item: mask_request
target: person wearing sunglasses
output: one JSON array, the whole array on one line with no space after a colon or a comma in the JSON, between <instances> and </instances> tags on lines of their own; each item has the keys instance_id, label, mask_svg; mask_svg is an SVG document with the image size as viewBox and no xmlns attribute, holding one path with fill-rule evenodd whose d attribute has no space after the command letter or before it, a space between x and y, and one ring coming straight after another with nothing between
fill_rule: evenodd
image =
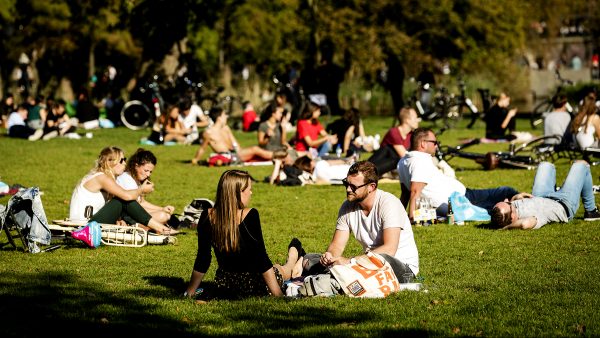
<instances>
[{"instance_id":1,"label":"person wearing sunglasses","mask_svg":"<svg viewBox=\"0 0 600 338\"><path fill-rule=\"evenodd\" d=\"M533 185L532 194L526 193L521 193L496 204L492 210L491 215L491 223L503 229L519 228L524 229L538 229L550 222L558 222L567 223L573 218L579 207L579 200L582 199L584 207L584 221L591 221L600 220L600 213L596 207L591 173L589 164L581 159L573 163L562 186L556 191L556 168L552 163L543 162L538 165Z\"/></svg>"},{"instance_id":2,"label":"person wearing sunglasses","mask_svg":"<svg viewBox=\"0 0 600 338\"><path fill-rule=\"evenodd\" d=\"M434 132L428 128L418 128L413 133L411 143L411 151L398 162L397 168L400 178L401 192L401 200L404 205L408 205L408 217L413 220L417 200L422 197L427 198L432 202L432 207L436 207L437 216L446 216L448 199L452 193L456 191L465 196L471 204L486 209L489 213L497 202L512 198L519 192L511 187L505 186L489 189L470 189L455 178L446 175L434 164L433 159L439 143Z\"/></svg>"},{"instance_id":3,"label":"person wearing sunglasses","mask_svg":"<svg viewBox=\"0 0 600 338\"><path fill-rule=\"evenodd\" d=\"M135 189L127 190L121 187L116 181L116 177L124 172L127 160L123 151L117 147L111 146L102 149L94 167L76 186L71 197L69 219L73 221L95 221L102 224L119 224L124 225L123 219L127 217L138 223L151 229L159 234L172 235L179 232L162 224L155 219L138 203L137 198L154 190L154 185L148 180Z\"/></svg>"},{"instance_id":4,"label":"person wearing sunglasses","mask_svg":"<svg viewBox=\"0 0 600 338\"><path fill-rule=\"evenodd\" d=\"M418 251L413 235L412 228L404 207L398 198L392 194L378 189L378 173L374 164L367 161L358 161L351 166L346 177L343 181L347 199L340 208L333 238L325 253L321 255L320 262L326 267L337 264L348 264L351 258L342 256L351 233L362 246L365 252L371 251L382 255L391 265L397 277L401 283L410 283L419 272L419 264Z\"/></svg>"}]
</instances>

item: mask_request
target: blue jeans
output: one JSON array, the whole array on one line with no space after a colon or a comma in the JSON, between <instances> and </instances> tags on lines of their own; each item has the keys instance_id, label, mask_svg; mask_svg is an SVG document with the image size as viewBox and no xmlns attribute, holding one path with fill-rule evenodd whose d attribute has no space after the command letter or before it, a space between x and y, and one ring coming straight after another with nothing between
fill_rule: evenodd
<instances>
[{"instance_id":1,"label":"blue jeans","mask_svg":"<svg viewBox=\"0 0 600 338\"><path fill-rule=\"evenodd\" d=\"M552 163L546 162L540 163L537 169L532 191L532 196L549 198L560 201L569 209L568 216L571 220L579 208L579 199L582 198L585 211L593 211L596 207L592 188L593 184L589 164L582 161L576 161L571 167L567 176L561 188L557 191L555 190L556 182L556 168Z\"/></svg>"},{"instance_id":2,"label":"blue jeans","mask_svg":"<svg viewBox=\"0 0 600 338\"><path fill-rule=\"evenodd\" d=\"M489 189L471 189L467 188L465 193L465 197L474 205L486 209L490 213L496 203L503 201L506 199L510 200L514 195L518 194L518 191L511 187L505 186L501 186L501 187Z\"/></svg>"},{"instance_id":3,"label":"blue jeans","mask_svg":"<svg viewBox=\"0 0 600 338\"><path fill-rule=\"evenodd\" d=\"M332 144L328 141L326 141L317 148L318 150L318 157L321 158L329 154L329 153L332 148Z\"/></svg>"}]
</instances>

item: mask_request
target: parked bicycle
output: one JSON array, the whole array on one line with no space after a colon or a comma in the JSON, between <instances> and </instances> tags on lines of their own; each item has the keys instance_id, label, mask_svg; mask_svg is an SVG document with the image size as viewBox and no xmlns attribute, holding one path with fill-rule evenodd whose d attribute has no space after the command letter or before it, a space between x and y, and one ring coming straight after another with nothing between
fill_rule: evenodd
<instances>
[{"instance_id":1,"label":"parked bicycle","mask_svg":"<svg viewBox=\"0 0 600 338\"><path fill-rule=\"evenodd\" d=\"M160 88L158 82L158 76L154 75L152 80L146 82L140 86L132 93L130 101L126 102L121 111L121 120L125 126L133 130L137 130L142 129L152 124L161 114L161 112L164 108L164 101L160 92Z\"/></svg>"},{"instance_id":2,"label":"parked bicycle","mask_svg":"<svg viewBox=\"0 0 600 338\"><path fill-rule=\"evenodd\" d=\"M562 93L563 89L567 86L570 86L574 84L573 81L566 79L562 78L560 72L557 68L554 75L559 83L553 95L544 100L536 105L532 111L530 115L530 123L532 128L536 129L538 125L543 124L543 118L544 114L553 111L553 104L552 102L554 97ZM567 102L567 111L572 115L575 113L572 105Z\"/></svg>"},{"instance_id":3,"label":"parked bicycle","mask_svg":"<svg viewBox=\"0 0 600 338\"><path fill-rule=\"evenodd\" d=\"M543 161L549 161L553 162L557 160L556 153L553 142L560 143L561 137L557 135L539 137L519 145L510 143L508 151L489 152L485 153L466 152L465 149L474 145L480 144L480 139L475 139L467 143L453 147L440 145L436 155L439 159L447 162L456 157L471 159L480 164L487 170L491 170L498 167L507 168L522 168L530 170L536 168L539 163Z\"/></svg>"},{"instance_id":4,"label":"parked bicycle","mask_svg":"<svg viewBox=\"0 0 600 338\"><path fill-rule=\"evenodd\" d=\"M419 83L410 100L410 103L415 109L422 120L435 122L442 120L446 128L452 128L465 116L470 115L471 121L467 128L471 128L479 116L479 111L472 101L466 94L466 83L460 78L459 83L460 94L456 95L449 92L446 87L442 86L438 87L435 94L431 95L431 89L429 84L423 84Z\"/></svg>"}]
</instances>

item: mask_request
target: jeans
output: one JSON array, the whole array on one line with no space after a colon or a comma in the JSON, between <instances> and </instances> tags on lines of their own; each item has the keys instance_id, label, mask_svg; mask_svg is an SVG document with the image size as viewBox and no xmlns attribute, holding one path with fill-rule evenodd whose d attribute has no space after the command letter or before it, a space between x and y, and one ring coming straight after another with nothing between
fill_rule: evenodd
<instances>
[{"instance_id":1,"label":"jeans","mask_svg":"<svg viewBox=\"0 0 600 338\"><path fill-rule=\"evenodd\" d=\"M388 172L396 169L400 158L393 145L387 145L382 147L373 153L373 155L367 160L376 166L378 175L381 177L384 174Z\"/></svg>"},{"instance_id":2,"label":"jeans","mask_svg":"<svg viewBox=\"0 0 600 338\"><path fill-rule=\"evenodd\" d=\"M332 144L328 141L326 141L317 148L318 150L318 157L321 158L322 158L329 154L329 153L332 148Z\"/></svg>"},{"instance_id":3,"label":"jeans","mask_svg":"<svg viewBox=\"0 0 600 338\"><path fill-rule=\"evenodd\" d=\"M582 197L585 211L593 211L596 207L592 188L593 184L589 164L582 161L576 161L571 167L567 176L561 188L557 191L555 190L556 182L556 169L554 165L548 162L543 162L539 164L533 184L532 195L539 197L543 197L561 201L568 209L568 216L571 220L579 208L579 198Z\"/></svg>"},{"instance_id":4,"label":"jeans","mask_svg":"<svg viewBox=\"0 0 600 338\"><path fill-rule=\"evenodd\" d=\"M486 209L490 213L496 203L503 201L506 199L510 200L514 195L518 194L518 191L511 187L505 186L500 187L491 189L466 189L465 197L474 205Z\"/></svg>"},{"instance_id":5,"label":"jeans","mask_svg":"<svg viewBox=\"0 0 600 338\"><path fill-rule=\"evenodd\" d=\"M415 275L414 274L408 265L400 261L394 257L387 254L380 254L390 265L400 283L410 283L414 281Z\"/></svg>"}]
</instances>

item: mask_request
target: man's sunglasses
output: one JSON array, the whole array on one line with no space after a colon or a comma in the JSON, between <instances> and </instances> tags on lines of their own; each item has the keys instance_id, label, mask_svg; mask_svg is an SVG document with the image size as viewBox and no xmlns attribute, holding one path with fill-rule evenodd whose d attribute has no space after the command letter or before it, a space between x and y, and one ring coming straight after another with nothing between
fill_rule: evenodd
<instances>
[{"instance_id":1,"label":"man's sunglasses","mask_svg":"<svg viewBox=\"0 0 600 338\"><path fill-rule=\"evenodd\" d=\"M433 143L434 145L438 145L439 147L439 141L435 140L423 140L426 142Z\"/></svg>"},{"instance_id":2,"label":"man's sunglasses","mask_svg":"<svg viewBox=\"0 0 600 338\"><path fill-rule=\"evenodd\" d=\"M365 186L371 183L372 182L368 182L363 184L359 186L357 186L348 182L346 178L342 180L342 182L343 186L347 189L349 186L351 190L354 193L360 188Z\"/></svg>"}]
</instances>

